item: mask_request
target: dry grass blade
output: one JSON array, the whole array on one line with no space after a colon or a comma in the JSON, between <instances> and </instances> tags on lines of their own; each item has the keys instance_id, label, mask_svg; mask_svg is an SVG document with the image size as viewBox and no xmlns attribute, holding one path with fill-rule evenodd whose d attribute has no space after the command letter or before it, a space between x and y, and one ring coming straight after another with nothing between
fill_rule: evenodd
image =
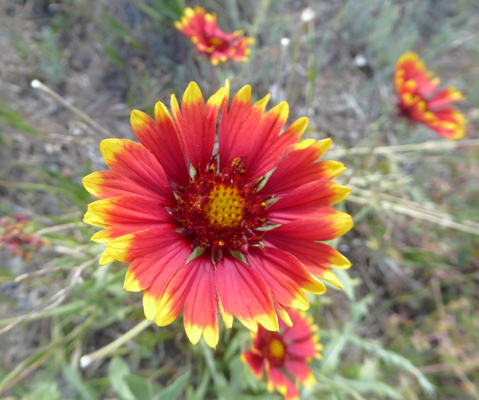
<instances>
[{"instance_id":1,"label":"dry grass blade","mask_svg":"<svg viewBox=\"0 0 479 400\"><path fill-rule=\"evenodd\" d=\"M36 79L31 82L31 86L36 89L38 89L50 95L64 106L77 115L92 127L100 133L106 137L112 138L114 136L86 114L68 102L64 99L58 94L54 91Z\"/></svg>"},{"instance_id":2,"label":"dry grass blade","mask_svg":"<svg viewBox=\"0 0 479 400\"><path fill-rule=\"evenodd\" d=\"M479 229L460 223L452 221L450 216L446 217L440 217L428 214L423 211L415 210L399 204L395 204L389 201L383 200L379 198L362 197L354 195L350 195L347 200L356 202L365 205L370 204L374 204L385 210L390 210L405 215L437 224L444 227L453 229L478 236L479 236Z\"/></svg>"},{"instance_id":3,"label":"dry grass blade","mask_svg":"<svg viewBox=\"0 0 479 400\"><path fill-rule=\"evenodd\" d=\"M82 273L85 269L93 264L99 260L100 256L98 256L75 268L70 282L66 287L62 289L53 296L50 300L50 304L38 310L35 310L17 318L16 321L6 326L0 330L0 335L5 333L12 329L24 321L32 318L36 316L37 314L53 309L63 302L67 296L73 288L79 281Z\"/></svg>"},{"instance_id":4,"label":"dry grass blade","mask_svg":"<svg viewBox=\"0 0 479 400\"><path fill-rule=\"evenodd\" d=\"M389 154L399 152L416 152L439 151L444 151L453 150L457 148L464 147L479 146L479 139L469 139L454 142L442 141L431 141L418 144L412 144L392 146L386 146L376 147L372 152L372 154ZM341 149L333 149L327 152L327 156L331 158L357 154L367 154L371 151L371 147L361 147L363 148Z\"/></svg>"}]
</instances>

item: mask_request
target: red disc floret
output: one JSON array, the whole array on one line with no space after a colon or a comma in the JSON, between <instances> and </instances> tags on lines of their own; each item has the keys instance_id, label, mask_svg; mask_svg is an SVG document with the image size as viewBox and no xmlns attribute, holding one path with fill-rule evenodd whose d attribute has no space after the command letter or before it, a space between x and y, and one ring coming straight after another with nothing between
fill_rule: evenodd
<instances>
[{"instance_id":1,"label":"red disc floret","mask_svg":"<svg viewBox=\"0 0 479 400\"><path fill-rule=\"evenodd\" d=\"M195 245L204 248L211 246L217 250L221 250L225 247L232 251L239 251L246 254L250 246L261 245L263 232L256 230L266 224L268 219L264 216L268 198L265 198L257 193L260 181L246 178L242 160L237 158L228 166L219 172L217 159L213 157L205 173L196 172L188 186L176 187L177 207L171 211L173 216L180 222L185 233L193 233L197 235Z\"/></svg>"}]
</instances>

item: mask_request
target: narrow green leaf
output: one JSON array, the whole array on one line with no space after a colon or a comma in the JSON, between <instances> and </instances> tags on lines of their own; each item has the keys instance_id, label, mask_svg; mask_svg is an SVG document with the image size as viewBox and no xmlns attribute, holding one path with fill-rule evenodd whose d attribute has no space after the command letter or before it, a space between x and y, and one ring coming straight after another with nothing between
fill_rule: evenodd
<instances>
[{"instance_id":1,"label":"narrow green leaf","mask_svg":"<svg viewBox=\"0 0 479 400\"><path fill-rule=\"evenodd\" d=\"M146 14L148 15L155 20L160 21L164 19L162 15L154 9L151 7L137 0L134 0L135 5Z\"/></svg>"},{"instance_id":2,"label":"narrow green leaf","mask_svg":"<svg viewBox=\"0 0 479 400\"><path fill-rule=\"evenodd\" d=\"M342 284L342 288L344 292L350 301L354 301L355 299L355 293L354 289L355 283L353 279L352 280L347 270L340 270L339 269L334 271L334 273Z\"/></svg>"},{"instance_id":3,"label":"narrow green leaf","mask_svg":"<svg viewBox=\"0 0 479 400\"><path fill-rule=\"evenodd\" d=\"M153 385L147 379L134 375L129 375L125 377L126 384L127 383L130 390L133 394L137 400L151 400L153 397Z\"/></svg>"},{"instance_id":4,"label":"narrow green leaf","mask_svg":"<svg viewBox=\"0 0 479 400\"><path fill-rule=\"evenodd\" d=\"M110 381L111 385L119 397L123 400L137 400L136 396L132 392L129 387L126 379L131 373L128 365L121 357L115 356L117 357L113 357L109 364L108 369L108 377Z\"/></svg>"},{"instance_id":5,"label":"narrow green leaf","mask_svg":"<svg viewBox=\"0 0 479 400\"><path fill-rule=\"evenodd\" d=\"M176 400L181 392L189 381L191 373L188 371L177 379L177 380L165 389L158 393L156 398L159 400Z\"/></svg>"},{"instance_id":6,"label":"narrow green leaf","mask_svg":"<svg viewBox=\"0 0 479 400\"><path fill-rule=\"evenodd\" d=\"M81 396L83 400L94 400L98 397L94 393L90 388L86 386L80 373L80 372L74 369L68 364L64 364L62 368L62 374L65 379L71 384L77 393Z\"/></svg>"}]
</instances>

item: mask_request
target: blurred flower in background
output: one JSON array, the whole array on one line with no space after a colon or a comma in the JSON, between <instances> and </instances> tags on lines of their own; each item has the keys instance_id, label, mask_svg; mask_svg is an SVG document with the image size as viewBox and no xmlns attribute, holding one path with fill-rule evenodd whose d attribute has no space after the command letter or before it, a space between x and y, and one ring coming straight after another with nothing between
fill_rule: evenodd
<instances>
[{"instance_id":1,"label":"blurred flower in background","mask_svg":"<svg viewBox=\"0 0 479 400\"><path fill-rule=\"evenodd\" d=\"M131 119L133 131L140 143L119 139L106 139L99 145L110 171L96 172L83 179L83 184L90 193L102 199L89 205L83 221L106 228L92 236L93 242L108 243L100 262L101 266L116 260L131 263L123 286L130 291L144 291L144 308L146 317L161 326L168 325L176 319L183 309L185 330L192 343L197 343L202 335L211 347L217 346L219 332L218 317L220 310L227 327L232 327L233 314L249 329L256 333L259 324L272 331L278 331L278 314L289 327L292 323L285 307L308 309L310 304L303 291L322 294L327 290L315 276L341 288L341 284L329 268L348 268L351 263L332 247L318 242L332 240L349 231L353 225L351 215L329 208L348 196L350 189L330 181L345 170L344 164L333 161L317 161L330 147L331 139L319 141L308 139L297 143L307 127L308 118L300 118L281 134L289 113L289 106L285 101L264 114L269 95L253 105L250 86L245 86L235 95L229 108L229 82L205 103L198 85L192 81L185 91L180 108L175 96L171 98L173 119L161 101L155 107L155 121L145 113L133 110ZM219 127L219 152L212 156L220 110L222 115Z\"/></svg>"},{"instance_id":2,"label":"blurred flower in background","mask_svg":"<svg viewBox=\"0 0 479 400\"><path fill-rule=\"evenodd\" d=\"M465 129L466 119L462 113L454 108L448 108L447 106L464 99L463 94L454 87L447 88L433 94L439 85L440 81L439 77L434 77L434 72L431 71L427 72L424 61L419 58L418 54L408 51L399 58L396 64L395 69L394 82L399 101L397 105L399 109L399 115L422 123L445 138L454 140L463 138L465 135Z\"/></svg>"},{"instance_id":3,"label":"blurred flower in background","mask_svg":"<svg viewBox=\"0 0 479 400\"><path fill-rule=\"evenodd\" d=\"M288 400L299 400L298 386L300 381L303 385L308 386L316 381L315 377L307 364L313 360L323 358L319 352L323 347L319 341L320 336L314 333L318 329L312 317L307 318L305 312L297 312L293 310L288 310L293 326L289 327L280 321L280 330L276 332L271 332L261 327L254 338L252 343L251 350L244 352L241 356L242 361L248 365L253 373L261 380L264 369L266 371L268 382L266 387L270 393L276 388ZM290 378L296 382L294 384Z\"/></svg>"},{"instance_id":4,"label":"blurred flower in background","mask_svg":"<svg viewBox=\"0 0 479 400\"><path fill-rule=\"evenodd\" d=\"M248 46L254 43L254 39L242 36L245 30L239 30L229 34L221 30L217 25L216 15L207 13L202 7L196 6L194 10L191 8L186 8L180 22L175 21L175 27L192 41L195 45L196 50L200 53L208 57L213 65L230 60L241 62L247 61L250 50Z\"/></svg>"},{"instance_id":5,"label":"blurred flower in background","mask_svg":"<svg viewBox=\"0 0 479 400\"><path fill-rule=\"evenodd\" d=\"M46 239L41 238L34 234L23 231L28 227L28 219L25 215L15 214L11 217L7 216L0 218L0 248L3 247L11 254L21 257L27 261L31 258L31 250L38 249L49 243Z\"/></svg>"}]
</instances>

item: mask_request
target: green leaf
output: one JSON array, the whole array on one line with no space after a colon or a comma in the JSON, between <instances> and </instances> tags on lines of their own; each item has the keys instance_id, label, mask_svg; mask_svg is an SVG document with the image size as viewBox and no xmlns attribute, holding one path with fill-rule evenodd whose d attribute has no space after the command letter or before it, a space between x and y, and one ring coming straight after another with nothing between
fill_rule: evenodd
<instances>
[{"instance_id":1,"label":"green leaf","mask_svg":"<svg viewBox=\"0 0 479 400\"><path fill-rule=\"evenodd\" d=\"M231 357L238 353L240 348L241 344L249 338L250 338L250 332L245 330L242 330L237 332L235 336L229 341L225 351L224 357L224 361L227 362L231 359Z\"/></svg>"},{"instance_id":2,"label":"green leaf","mask_svg":"<svg viewBox=\"0 0 479 400\"><path fill-rule=\"evenodd\" d=\"M353 335L348 335L347 340L350 343L368 352L376 355L387 364L396 366L398 368L415 376L424 392L433 398L435 392L435 388L422 372L414 366L410 360L394 352L384 349L380 343L374 340L366 339Z\"/></svg>"},{"instance_id":3,"label":"green leaf","mask_svg":"<svg viewBox=\"0 0 479 400\"><path fill-rule=\"evenodd\" d=\"M356 224L360 221L365 217L366 217L368 213L376 209L375 208L375 207L371 205L367 205L363 207L354 215L353 219L355 224Z\"/></svg>"},{"instance_id":4,"label":"green leaf","mask_svg":"<svg viewBox=\"0 0 479 400\"><path fill-rule=\"evenodd\" d=\"M317 383L316 388L320 389L323 385L323 389L327 389L329 393L330 392L335 389L338 392L334 393L339 399L353 398L355 400L366 400L359 392L340 380L337 380L338 376L335 375L332 379L322 375L317 376L318 380L318 385ZM341 396L342 393L346 393L350 396Z\"/></svg>"},{"instance_id":5,"label":"green leaf","mask_svg":"<svg viewBox=\"0 0 479 400\"><path fill-rule=\"evenodd\" d=\"M176 0L152 0L153 6L162 14L174 20L179 20L182 14L184 6L180 1Z\"/></svg>"},{"instance_id":6,"label":"green leaf","mask_svg":"<svg viewBox=\"0 0 479 400\"><path fill-rule=\"evenodd\" d=\"M151 7L137 0L134 0L135 5L146 14L148 15L155 20L160 21L164 19L162 15L154 9Z\"/></svg>"},{"instance_id":7,"label":"green leaf","mask_svg":"<svg viewBox=\"0 0 479 400\"><path fill-rule=\"evenodd\" d=\"M338 333L337 335L331 336L331 340L327 342L322 353L323 355L323 360L321 364L321 372L325 374L329 373L336 370L339 364L340 360L340 356L343 350L347 343L347 337L349 332L353 327L351 323L347 323L344 328L344 332Z\"/></svg>"},{"instance_id":8,"label":"green leaf","mask_svg":"<svg viewBox=\"0 0 479 400\"><path fill-rule=\"evenodd\" d=\"M353 324L355 324L359 322L369 311L368 306L373 302L374 298L374 297L371 293L360 300L352 304L349 311L350 311L350 316Z\"/></svg>"},{"instance_id":9,"label":"green leaf","mask_svg":"<svg viewBox=\"0 0 479 400\"><path fill-rule=\"evenodd\" d=\"M342 288L344 292L350 301L354 301L355 299L355 293L354 289L355 285L356 282L350 277L349 273L345 270L339 270L339 269L334 271L334 273L342 284Z\"/></svg>"},{"instance_id":10,"label":"green leaf","mask_svg":"<svg viewBox=\"0 0 479 400\"><path fill-rule=\"evenodd\" d=\"M381 399L388 398L395 400L404 400L403 396L390 386L383 382L371 379L363 379L357 380L347 379L339 376L335 376L334 379L335 381L340 382L352 389L362 394L368 394L372 392L378 395Z\"/></svg>"},{"instance_id":11,"label":"green leaf","mask_svg":"<svg viewBox=\"0 0 479 400\"><path fill-rule=\"evenodd\" d=\"M209 386L211 376L209 370L205 368L203 374L201 381L196 390L191 398L191 400L204 400L207 391Z\"/></svg>"},{"instance_id":12,"label":"green leaf","mask_svg":"<svg viewBox=\"0 0 479 400\"><path fill-rule=\"evenodd\" d=\"M153 386L151 382L144 378L134 375L129 375L124 378L127 383L129 388L135 397L139 400L151 400L153 397Z\"/></svg>"},{"instance_id":13,"label":"green leaf","mask_svg":"<svg viewBox=\"0 0 479 400\"><path fill-rule=\"evenodd\" d=\"M133 33L129 28L119 21L114 17L106 10L104 10L103 15L103 23L107 29L119 38L128 43L142 50L143 46L136 38Z\"/></svg>"},{"instance_id":14,"label":"green leaf","mask_svg":"<svg viewBox=\"0 0 479 400\"><path fill-rule=\"evenodd\" d=\"M63 82L66 76L66 66L63 60L63 55L58 44L58 39L54 31L50 27L46 26L41 29L43 37L43 41L40 46L41 53L40 54L40 66L44 73L57 84Z\"/></svg>"},{"instance_id":15,"label":"green leaf","mask_svg":"<svg viewBox=\"0 0 479 400\"><path fill-rule=\"evenodd\" d=\"M110 381L111 385L119 397L123 400L137 400L137 398L131 391L126 379L131 374L130 369L127 363L121 357L115 356L110 362L108 368L108 377Z\"/></svg>"},{"instance_id":16,"label":"green leaf","mask_svg":"<svg viewBox=\"0 0 479 400\"><path fill-rule=\"evenodd\" d=\"M124 63L121 55L117 47L114 43L106 42L100 42L100 44L102 48L105 53L115 65L115 66L121 70L125 69L124 68Z\"/></svg>"},{"instance_id":17,"label":"green leaf","mask_svg":"<svg viewBox=\"0 0 479 400\"><path fill-rule=\"evenodd\" d=\"M35 384L34 388L31 393L30 392L26 398L28 400L61 400L61 394L59 390L58 386L56 382L39 382L41 383ZM8 397L5 399L13 399L13 397Z\"/></svg>"},{"instance_id":18,"label":"green leaf","mask_svg":"<svg viewBox=\"0 0 479 400\"><path fill-rule=\"evenodd\" d=\"M156 397L159 400L176 400L181 392L184 388L188 382L190 378L190 370L184 374L178 378L178 379L165 389L160 392Z\"/></svg>"},{"instance_id":19,"label":"green leaf","mask_svg":"<svg viewBox=\"0 0 479 400\"><path fill-rule=\"evenodd\" d=\"M25 121L24 117L19 114L16 110L9 105L2 99L0 99L0 123L3 123L15 129L17 129L29 134L38 136L43 133L39 131Z\"/></svg>"},{"instance_id":20,"label":"green leaf","mask_svg":"<svg viewBox=\"0 0 479 400\"><path fill-rule=\"evenodd\" d=\"M64 364L62 368L62 374L65 379L72 385L76 392L80 395L82 399L87 400L95 400L97 397L90 388L86 386L81 375L79 371L74 369L70 366L68 364Z\"/></svg>"}]
</instances>

